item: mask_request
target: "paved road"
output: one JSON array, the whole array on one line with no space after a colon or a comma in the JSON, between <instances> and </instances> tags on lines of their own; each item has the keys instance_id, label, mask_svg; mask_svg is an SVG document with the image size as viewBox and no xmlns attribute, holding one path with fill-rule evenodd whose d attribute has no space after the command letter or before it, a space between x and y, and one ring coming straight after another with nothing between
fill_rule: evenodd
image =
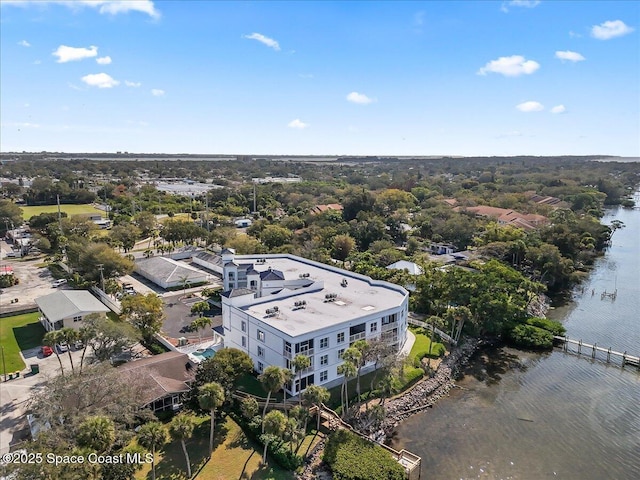
<instances>
[{"instance_id":1,"label":"paved road","mask_svg":"<svg viewBox=\"0 0 640 480\"><path fill-rule=\"evenodd\" d=\"M28 368L32 364L38 364L41 372L35 375L29 374L17 379L0 382L0 454L9 451L10 446L23 440L29 435L26 417L27 402L33 392L42 389L47 379L60 374L60 365L55 354L45 358L39 353L39 347L22 352L24 360ZM65 372L71 368L67 352L60 355ZM79 366L82 350L70 352L75 364Z\"/></svg>"}]
</instances>

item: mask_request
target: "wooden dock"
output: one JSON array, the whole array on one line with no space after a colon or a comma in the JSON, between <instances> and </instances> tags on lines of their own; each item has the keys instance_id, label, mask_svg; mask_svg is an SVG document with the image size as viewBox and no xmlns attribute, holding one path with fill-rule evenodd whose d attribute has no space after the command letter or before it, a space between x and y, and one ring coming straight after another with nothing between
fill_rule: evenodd
<instances>
[{"instance_id":1,"label":"wooden dock","mask_svg":"<svg viewBox=\"0 0 640 480\"><path fill-rule=\"evenodd\" d=\"M622 367L630 365L640 369L640 357L623 352L614 351L611 347L605 348L599 346L586 343L581 340L577 340L564 336L554 336L554 341L561 344L563 351L568 352L576 353L580 355L590 355L592 359L604 360L608 363L617 360Z\"/></svg>"}]
</instances>

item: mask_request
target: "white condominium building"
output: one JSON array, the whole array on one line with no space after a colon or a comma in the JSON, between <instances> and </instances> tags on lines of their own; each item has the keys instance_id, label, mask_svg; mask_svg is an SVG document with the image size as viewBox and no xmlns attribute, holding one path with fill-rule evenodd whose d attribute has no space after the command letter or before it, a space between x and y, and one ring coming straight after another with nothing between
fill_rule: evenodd
<instances>
[{"instance_id":1,"label":"white condominium building","mask_svg":"<svg viewBox=\"0 0 640 480\"><path fill-rule=\"evenodd\" d=\"M340 383L343 377L337 373L343 351L359 339L382 339L399 350L405 342L407 333L408 293L403 287L288 254L238 255L231 248L221 251L223 267L224 292L222 296L222 312L226 346L242 350L251 355L257 373L271 365L292 369L291 361L298 354L308 355L312 366L303 372L301 382L295 374L295 379L287 389L289 394L296 395L309 385L316 384L331 387Z\"/></svg>"}]
</instances>

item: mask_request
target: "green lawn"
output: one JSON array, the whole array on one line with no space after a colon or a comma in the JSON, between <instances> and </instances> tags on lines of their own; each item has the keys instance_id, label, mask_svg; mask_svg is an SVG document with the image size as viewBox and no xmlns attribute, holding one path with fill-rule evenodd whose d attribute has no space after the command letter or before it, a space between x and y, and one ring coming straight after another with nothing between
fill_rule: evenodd
<instances>
[{"instance_id":1,"label":"green lawn","mask_svg":"<svg viewBox=\"0 0 640 480\"><path fill-rule=\"evenodd\" d=\"M46 333L44 328L38 321L39 313L37 312L4 318L0 318L0 344L3 348L6 368L6 372L21 371L27 367L18 353L22 350L36 347L41 345L43 336Z\"/></svg>"},{"instance_id":2,"label":"green lawn","mask_svg":"<svg viewBox=\"0 0 640 480\"><path fill-rule=\"evenodd\" d=\"M198 424L191 439L186 442L192 465L192 472L197 480L235 480L244 479L265 480L269 479L278 480L291 480L294 476L289 472L281 469L277 464L273 465L261 466L262 447L247 438L239 425L229 417L217 422L213 454L211 459L207 459L210 420L208 416L197 417ZM173 441L164 447L163 451L157 454L156 473L157 480L170 479L186 479L185 458L179 441ZM136 479L151 479L151 465L145 465L141 471L136 474Z\"/></svg>"},{"instance_id":3,"label":"green lawn","mask_svg":"<svg viewBox=\"0 0 640 480\"><path fill-rule=\"evenodd\" d=\"M69 217L80 214L96 214L98 213L104 215L104 212L96 208L90 204L81 204L77 205L61 205L60 210L66 213ZM43 213L57 213L58 209L57 205L44 205L40 206L19 206L23 211L23 219L27 220L36 215Z\"/></svg>"}]
</instances>

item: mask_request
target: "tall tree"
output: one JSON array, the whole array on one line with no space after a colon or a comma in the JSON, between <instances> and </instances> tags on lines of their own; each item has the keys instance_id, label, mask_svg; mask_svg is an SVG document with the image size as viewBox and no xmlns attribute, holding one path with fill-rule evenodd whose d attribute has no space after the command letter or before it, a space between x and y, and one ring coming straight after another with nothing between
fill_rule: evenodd
<instances>
[{"instance_id":1,"label":"tall tree","mask_svg":"<svg viewBox=\"0 0 640 480\"><path fill-rule=\"evenodd\" d=\"M341 393L342 415L344 417L349 407L348 400L348 379L355 376L357 370L354 364L345 360L342 364L337 367L337 372L339 375L343 375L343 380L341 389Z\"/></svg>"},{"instance_id":2,"label":"tall tree","mask_svg":"<svg viewBox=\"0 0 640 480\"><path fill-rule=\"evenodd\" d=\"M287 420L283 413L277 410L273 410L264 417L263 424L263 432L262 439L264 443L263 464L266 464L267 449L270 442L281 437L285 429Z\"/></svg>"},{"instance_id":3,"label":"tall tree","mask_svg":"<svg viewBox=\"0 0 640 480\"><path fill-rule=\"evenodd\" d=\"M213 451L213 446L215 423L215 417L217 409L224 403L225 395L223 387L218 382L211 382L199 387L200 394L198 397L199 403L201 408L210 411L210 425L209 454L212 455Z\"/></svg>"},{"instance_id":4,"label":"tall tree","mask_svg":"<svg viewBox=\"0 0 640 480\"><path fill-rule=\"evenodd\" d=\"M350 375L357 377L356 389L358 397L358 402L360 402L360 384L359 379L360 369L362 365L362 360L363 356L362 352L366 347L366 341L357 341L350 347L345 350L342 357L345 362L351 364L356 375ZM359 342L364 342L359 344L359 348L355 345Z\"/></svg>"},{"instance_id":5,"label":"tall tree","mask_svg":"<svg viewBox=\"0 0 640 480\"><path fill-rule=\"evenodd\" d=\"M159 332L165 317L163 300L154 293L150 293L146 295L139 294L126 296L121 300L122 314L126 319L129 322L139 330L144 339L148 342L152 340L154 334Z\"/></svg>"},{"instance_id":6,"label":"tall tree","mask_svg":"<svg viewBox=\"0 0 640 480\"><path fill-rule=\"evenodd\" d=\"M265 368L263 373L258 378L264 388L268 393L266 402L265 403L262 416L263 417L262 432L263 434L265 430L265 422L266 414L271 395L282 388L286 379L285 369L273 365Z\"/></svg>"},{"instance_id":7,"label":"tall tree","mask_svg":"<svg viewBox=\"0 0 640 480\"><path fill-rule=\"evenodd\" d=\"M305 391L303 395L306 403L316 406L317 410L317 426L316 430L319 431L320 427L320 421L321 417L320 413L321 409L321 405L329 400L330 396L329 392L326 388L319 385L310 385Z\"/></svg>"},{"instance_id":8,"label":"tall tree","mask_svg":"<svg viewBox=\"0 0 640 480\"><path fill-rule=\"evenodd\" d=\"M184 413L180 413L172 419L169 428L172 437L180 441L185 457L187 469L187 477L191 479L192 475L190 460L185 441L192 437L195 426L195 418L190 414Z\"/></svg>"},{"instance_id":9,"label":"tall tree","mask_svg":"<svg viewBox=\"0 0 640 480\"><path fill-rule=\"evenodd\" d=\"M299 405L302 405L302 372L311 366L311 359L307 355L301 354L297 354L293 359L292 364L296 373L298 377L298 386L299 388L298 393Z\"/></svg>"},{"instance_id":10,"label":"tall tree","mask_svg":"<svg viewBox=\"0 0 640 480\"><path fill-rule=\"evenodd\" d=\"M111 448L116 438L114 421L103 415L95 415L87 418L79 425L77 435L78 442L82 445L90 448L100 453L105 452Z\"/></svg>"},{"instance_id":11,"label":"tall tree","mask_svg":"<svg viewBox=\"0 0 640 480\"><path fill-rule=\"evenodd\" d=\"M58 350L57 345L61 341L62 335L61 337L60 331L55 330L48 332L44 335L43 340L43 344L52 348L59 362L61 373L64 377L64 370Z\"/></svg>"},{"instance_id":12,"label":"tall tree","mask_svg":"<svg viewBox=\"0 0 640 480\"><path fill-rule=\"evenodd\" d=\"M202 362L196 373L196 378L195 387L214 381L219 383L224 387L225 391L230 393L234 388L238 380L245 375L253 372L253 362L251 358L247 353L235 348L225 348L218 351L215 356Z\"/></svg>"},{"instance_id":13,"label":"tall tree","mask_svg":"<svg viewBox=\"0 0 640 480\"><path fill-rule=\"evenodd\" d=\"M75 371L73 360L71 353L71 345L75 342L78 337L78 331L73 328L69 327L65 327L58 331L60 336L63 342L66 342L67 346L67 351L71 366L72 372L76 372Z\"/></svg>"},{"instance_id":14,"label":"tall tree","mask_svg":"<svg viewBox=\"0 0 640 480\"><path fill-rule=\"evenodd\" d=\"M152 421L143 425L138 432L138 443L142 446L150 450L152 454L152 480L155 480L156 476L155 463L155 455L156 449L164 444L168 441L168 434L163 424L157 421Z\"/></svg>"}]
</instances>

